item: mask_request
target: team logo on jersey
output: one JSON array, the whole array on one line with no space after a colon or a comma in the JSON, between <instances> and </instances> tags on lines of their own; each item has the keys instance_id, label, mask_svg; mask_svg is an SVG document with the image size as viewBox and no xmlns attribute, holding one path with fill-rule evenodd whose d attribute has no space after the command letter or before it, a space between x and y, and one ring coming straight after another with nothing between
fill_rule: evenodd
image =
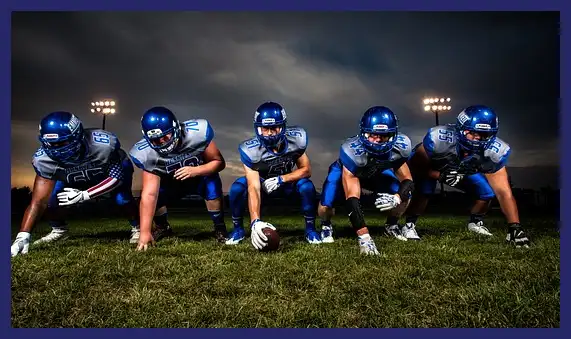
<instances>
[{"instance_id":1,"label":"team logo on jersey","mask_svg":"<svg viewBox=\"0 0 571 339\"><path fill-rule=\"evenodd\" d=\"M261 120L263 125L275 124L275 119L273 118L265 118Z\"/></svg>"},{"instance_id":2,"label":"team logo on jersey","mask_svg":"<svg viewBox=\"0 0 571 339\"><path fill-rule=\"evenodd\" d=\"M477 129L481 129L490 130L491 128L492 127L488 124L479 124L481 123L475 125L476 130Z\"/></svg>"},{"instance_id":3,"label":"team logo on jersey","mask_svg":"<svg viewBox=\"0 0 571 339\"><path fill-rule=\"evenodd\" d=\"M163 130L156 128L158 129L154 129L150 130L146 133L148 137L152 139L152 138L156 138L161 136L163 132L161 131Z\"/></svg>"},{"instance_id":4,"label":"team logo on jersey","mask_svg":"<svg viewBox=\"0 0 571 339\"><path fill-rule=\"evenodd\" d=\"M80 123L78 118L74 115L72 115L72 117L68 123L68 127L71 132L74 132L78 128Z\"/></svg>"},{"instance_id":5,"label":"team logo on jersey","mask_svg":"<svg viewBox=\"0 0 571 339\"><path fill-rule=\"evenodd\" d=\"M58 139L59 137L59 135L54 133L50 134L44 134L43 137L45 139Z\"/></svg>"},{"instance_id":6,"label":"team logo on jersey","mask_svg":"<svg viewBox=\"0 0 571 339\"><path fill-rule=\"evenodd\" d=\"M377 124L373 126L373 130L387 130L388 128L388 126L384 124Z\"/></svg>"}]
</instances>

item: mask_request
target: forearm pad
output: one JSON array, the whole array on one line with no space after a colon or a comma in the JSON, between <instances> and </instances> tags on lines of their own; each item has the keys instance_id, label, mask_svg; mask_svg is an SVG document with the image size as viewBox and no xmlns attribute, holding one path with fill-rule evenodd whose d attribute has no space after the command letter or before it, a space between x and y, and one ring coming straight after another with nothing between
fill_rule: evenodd
<instances>
[{"instance_id":1,"label":"forearm pad","mask_svg":"<svg viewBox=\"0 0 571 339\"><path fill-rule=\"evenodd\" d=\"M349 209L349 217L352 227L356 230L366 227L364 217L359 200L357 197L352 197L346 200L347 206L348 211Z\"/></svg>"},{"instance_id":2,"label":"forearm pad","mask_svg":"<svg viewBox=\"0 0 571 339\"><path fill-rule=\"evenodd\" d=\"M398 193L400 197L402 202L408 201L411 195L414 190L414 183L411 179L406 179L401 182L400 183L399 189L397 193Z\"/></svg>"}]
</instances>

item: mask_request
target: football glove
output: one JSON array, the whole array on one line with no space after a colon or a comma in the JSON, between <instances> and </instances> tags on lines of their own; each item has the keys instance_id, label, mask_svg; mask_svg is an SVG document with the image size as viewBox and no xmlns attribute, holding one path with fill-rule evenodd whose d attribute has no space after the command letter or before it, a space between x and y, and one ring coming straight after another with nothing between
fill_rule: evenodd
<instances>
[{"instance_id":1,"label":"football glove","mask_svg":"<svg viewBox=\"0 0 571 339\"><path fill-rule=\"evenodd\" d=\"M262 183L265 193L270 194L279 188L282 183L283 185L283 181L280 175L266 180Z\"/></svg>"},{"instance_id":2,"label":"football glove","mask_svg":"<svg viewBox=\"0 0 571 339\"><path fill-rule=\"evenodd\" d=\"M261 221L260 219L255 219L251 224L251 240L252 244L256 249L261 250L267 245L267 238L263 232L263 228L270 228L276 230L274 226L269 223Z\"/></svg>"},{"instance_id":3,"label":"football glove","mask_svg":"<svg viewBox=\"0 0 571 339\"><path fill-rule=\"evenodd\" d=\"M375 207L381 211L387 211L392 209L396 207L402 202L399 196L397 195L390 194L386 193L378 193L378 197L375 201Z\"/></svg>"},{"instance_id":4,"label":"football glove","mask_svg":"<svg viewBox=\"0 0 571 339\"><path fill-rule=\"evenodd\" d=\"M66 206L71 205L85 201L89 200L90 196L88 192L72 188L64 188L63 192L56 194L59 201L59 206Z\"/></svg>"},{"instance_id":5,"label":"football glove","mask_svg":"<svg viewBox=\"0 0 571 339\"><path fill-rule=\"evenodd\" d=\"M26 232L19 232L12 246L11 247L11 256L13 257L17 255L18 255L18 253L26 254L28 253L29 245L31 237L30 233Z\"/></svg>"}]
</instances>

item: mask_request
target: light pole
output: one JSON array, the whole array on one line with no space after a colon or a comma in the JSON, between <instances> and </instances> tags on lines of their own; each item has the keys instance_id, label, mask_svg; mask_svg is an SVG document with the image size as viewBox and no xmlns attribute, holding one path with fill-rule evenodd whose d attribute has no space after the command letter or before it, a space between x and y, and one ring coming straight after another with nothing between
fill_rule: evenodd
<instances>
[{"instance_id":1,"label":"light pole","mask_svg":"<svg viewBox=\"0 0 571 339\"><path fill-rule=\"evenodd\" d=\"M105 99L103 100L91 102L91 107L90 112L98 114L102 114L103 118L102 123L102 129L105 130L106 116L109 114L115 114L117 110L116 102L113 100L109 99Z\"/></svg>"},{"instance_id":2,"label":"light pole","mask_svg":"<svg viewBox=\"0 0 571 339\"><path fill-rule=\"evenodd\" d=\"M439 112L448 111L452 110L450 104L452 98L439 98L436 97L432 98L427 98L423 99L424 109L425 111L434 113L435 117L435 126L440 126L439 119ZM440 182L441 195L445 196L444 188L444 184Z\"/></svg>"}]
</instances>

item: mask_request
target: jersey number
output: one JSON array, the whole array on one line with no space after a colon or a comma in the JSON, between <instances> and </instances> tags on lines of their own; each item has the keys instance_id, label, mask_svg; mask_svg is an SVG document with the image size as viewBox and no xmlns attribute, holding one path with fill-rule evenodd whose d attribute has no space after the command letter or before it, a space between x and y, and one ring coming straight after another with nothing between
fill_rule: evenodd
<instances>
[{"instance_id":1,"label":"jersey number","mask_svg":"<svg viewBox=\"0 0 571 339\"><path fill-rule=\"evenodd\" d=\"M110 142L110 138L108 134L107 133L99 132L93 132L93 141L97 143L104 144L109 144Z\"/></svg>"},{"instance_id":2,"label":"jersey number","mask_svg":"<svg viewBox=\"0 0 571 339\"><path fill-rule=\"evenodd\" d=\"M145 140L143 140L135 144L136 148L137 146L137 150L143 150L149 147L150 146L148 142Z\"/></svg>"},{"instance_id":3,"label":"jersey number","mask_svg":"<svg viewBox=\"0 0 571 339\"><path fill-rule=\"evenodd\" d=\"M167 165L166 167L166 171L168 174L172 173L181 168L187 166L195 167L200 165L200 160L196 157L190 157L180 162Z\"/></svg>"},{"instance_id":4,"label":"jersey number","mask_svg":"<svg viewBox=\"0 0 571 339\"><path fill-rule=\"evenodd\" d=\"M292 129L294 130L288 130L286 133L286 135L294 137L302 137L302 133L298 130Z\"/></svg>"},{"instance_id":5,"label":"jersey number","mask_svg":"<svg viewBox=\"0 0 571 339\"><path fill-rule=\"evenodd\" d=\"M290 161L289 162L285 162L277 164L271 166L268 171L268 175L269 177L286 174L291 172L292 171L294 166L294 162Z\"/></svg>"},{"instance_id":6,"label":"jersey number","mask_svg":"<svg viewBox=\"0 0 571 339\"><path fill-rule=\"evenodd\" d=\"M66 181L69 183L83 183L91 181L98 176L104 174L103 168L89 168L91 169L81 170L77 171L68 173L66 177Z\"/></svg>"},{"instance_id":7,"label":"jersey number","mask_svg":"<svg viewBox=\"0 0 571 339\"><path fill-rule=\"evenodd\" d=\"M198 126L198 121L190 121L185 123L185 130L186 132L191 131L199 131L199 129L194 127Z\"/></svg>"},{"instance_id":8,"label":"jersey number","mask_svg":"<svg viewBox=\"0 0 571 339\"><path fill-rule=\"evenodd\" d=\"M247 141L243 144L249 149L259 146L259 144L260 144L258 139L254 139Z\"/></svg>"},{"instance_id":9,"label":"jersey number","mask_svg":"<svg viewBox=\"0 0 571 339\"><path fill-rule=\"evenodd\" d=\"M407 148L407 143L405 141L405 137L401 135L397 136L397 137L395 145L396 145L403 150L406 150Z\"/></svg>"},{"instance_id":10,"label":"jersey number","mask_svg":"<svg viewBox=\"0 0 571 339\"><path fill-rule=\"evenodd\" d=\"M448 130L443 129L439 129L438 132L439 133L438 138L439 140L451 143L453 142L453 132Z\"/></svg>"},{"instance_id":11,"label":"jersey number","mask_svg":"<svg viewBox=\"0 0 571 339\"><path fill-rule=\"evenodd\" d=\"M353 149L354 155L359 156L365 153L365 151L361 144L356 142L354 142L350 144L350 148Z\"/></svg>"},{"instance_id":12,"label":"jersey number","mask_svg":"<svg viewBox=\"0 0 571 339\"><path fill-rule=\"evenodd\" d=\"M492 151L496 153L499 153L500 149L500 148L502 145L500 142L496 141L494 141L491 146L490 149Z\"/></svg>"}]
</instances>

